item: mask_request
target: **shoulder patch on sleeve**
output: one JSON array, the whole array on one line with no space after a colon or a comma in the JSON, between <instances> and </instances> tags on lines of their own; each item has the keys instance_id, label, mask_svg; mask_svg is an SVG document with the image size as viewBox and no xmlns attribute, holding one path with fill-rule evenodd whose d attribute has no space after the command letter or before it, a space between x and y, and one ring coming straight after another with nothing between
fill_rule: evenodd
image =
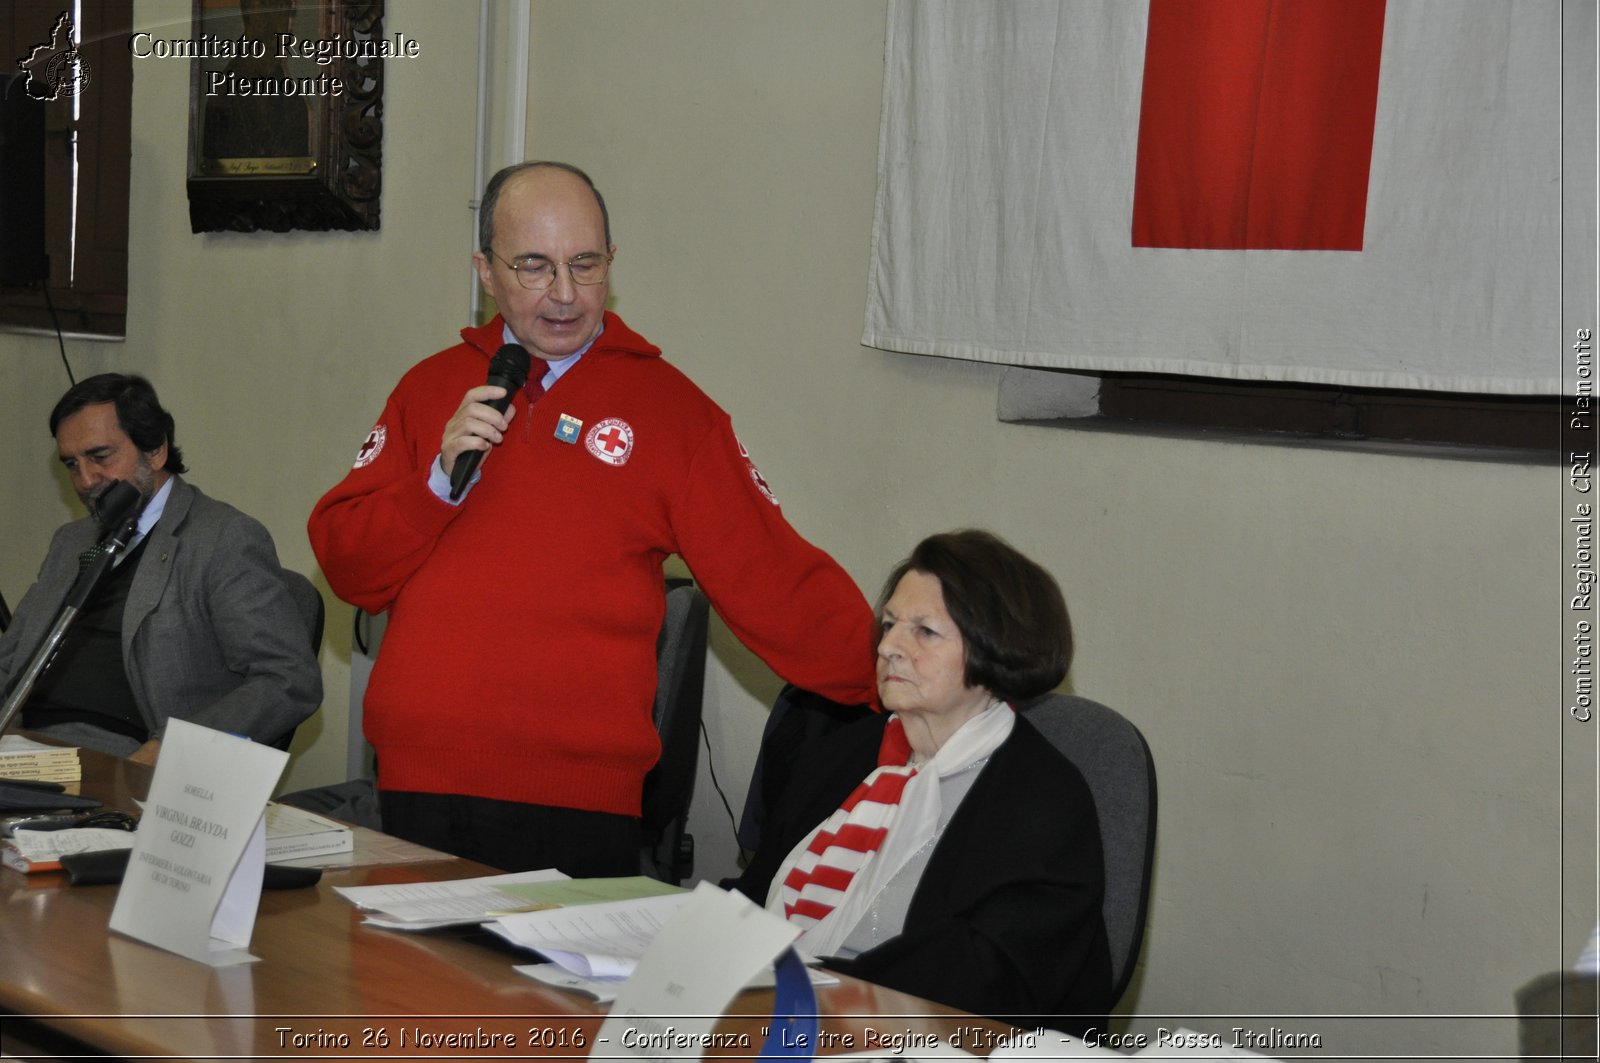
<instances>
[{"instance_id":1,"label":"shoulder patch on sleeve","mask_svg":"<svg viewBox=\"0 0 1600 1063\"><path fill-rule=\"evenodd\" d=\"M748 450L742 442L735 436L740 456L744 463L752 482L766 499L775 506L779 505L778 499L754 463Z\"/></svg>"},{"instance_id":2,"label":"shoulder patch on sleeve","mask_svg":"<svg viewBox=\"0 0 1600 1063\"><path fill-rule=\"evenodd\" d=\"M362 468L374 461L381 452L385 444L387 436L386 424L379 423L372 430L366 438L359 450L352 467L356 469Z\"/></svg>"}]
</instances>

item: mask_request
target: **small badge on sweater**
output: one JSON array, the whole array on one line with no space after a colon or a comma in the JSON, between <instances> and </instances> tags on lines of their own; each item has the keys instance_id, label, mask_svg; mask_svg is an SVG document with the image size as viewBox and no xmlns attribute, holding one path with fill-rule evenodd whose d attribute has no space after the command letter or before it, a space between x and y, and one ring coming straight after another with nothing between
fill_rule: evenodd
<instances>
[{"instance_id":1,"label":"small badge on sweater","mask_svg":"<svg viewBox=\"0 0 1600 1063\"><path fill-rule=\"evenodd\" d=\"M555 438L563 443L572 444L576 443L583 426L582 421L568 414L562 413L559 418L554 434Z\"/></svg>"},{"instance_id":2,"label":"small badge on sweater","mask_svg":"<svg viewBox=\"0 0 1600 1063\"><path fill-rule=\"evenodd\" d=\"M620 467L628 462L634 446L634 432L630 425L618 418L606 418L590 428L585 437L585 446L591 454L605 463Z\"/></svg>"}]
</instances>

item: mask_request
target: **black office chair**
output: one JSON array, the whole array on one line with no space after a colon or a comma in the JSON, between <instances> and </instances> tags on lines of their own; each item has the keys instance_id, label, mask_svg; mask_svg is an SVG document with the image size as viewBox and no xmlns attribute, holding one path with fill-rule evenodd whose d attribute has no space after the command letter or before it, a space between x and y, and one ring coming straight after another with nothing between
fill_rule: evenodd
<instances>
[{"instance_id":1,"label":"black office chair","mask_svg":"<svg viewBox=\"0 0 1600 1063\"><path fill-rule=\"evenodd\" d=\"M709 611L709 603L688 578L667 580L666 610L657 643L658 687L652 714L663 744L660 759L645 779L642 800L641 873L677 885L693 872L693 838L685 832L698 758L698 735L702 711ZM381 829L381 816L374 779L364 778L284 794L276 800L374 829Z\"/></svg>"},{"instance_id":2,"label":"black office chair","mask_svg":"<svg viewBox=\"0 0 1600 1063\"><path fill-rule=\"evenodd\" d=\"M1023 715L1083 774L1096 803L1105 861L1105 892L1103 914L1112 960L1112 1005L1121 998L1131 981L1142 943L1150 890L1157 819L1156 771L1150 750L1138 728L1115 711L1088 698L1052 693L1023 710Z\"/></svg>"},{"instance_id":3,"label":"black office chair","mask_svg":"<svg viewBox=\"0 0 1600 1063\"><path fill-rule=\"evenodd\" d=\"M319 654L324 634L326 607L322 596L310 579L295 570L282 569L283 577L291 595L309 626L313 658ZM270 743L275 748L288 751L298 727L297 723L284 734Z\"/></svg>"},{"instance_id":4,"label":"black office chair","mask_svg":"<svg viewBox=\"0 0 1600 1063\"><path fill-rule=\"evenodd\" d=\"M1514 995L1519 1017L1518 1033L1520 1050L1523 1060L1594 1061L1597 1057L1597 1016L1600 1012L1600 978L1592 971L1563 970L1542 975L1518 989Z\"/></svg>"},{"instance_id":5,"label":"black office chair","mask_svg":"<svg viewBox=\"0 0 1600 1063\"><path fill-rule=\"evenodd\" d=\"M787 788L795 761L802 750L812 742L860 718L870 710L867 706L838 703L788 683L779 693L768 716L760 743L737 833L740 848L753 852L760 847L766 819ZM721 883L726 889L734 879Z\"/></svg>"},{"instance_id":6,"label":"black office chair","mask_svg":"<svg viewBox=\"0 0 1600 1063\"><path fill-rule=\"evenodd\" d=\"M688 580L669 580L665 615L657 643L658 685L653 712L662 747L660 759L644 780L641 819L642 835L641 872L666 883L679 884L693 873L694 843L686 828L697 765L703 698L709 616L708 599Z\"/></svg>"}]
</instances>

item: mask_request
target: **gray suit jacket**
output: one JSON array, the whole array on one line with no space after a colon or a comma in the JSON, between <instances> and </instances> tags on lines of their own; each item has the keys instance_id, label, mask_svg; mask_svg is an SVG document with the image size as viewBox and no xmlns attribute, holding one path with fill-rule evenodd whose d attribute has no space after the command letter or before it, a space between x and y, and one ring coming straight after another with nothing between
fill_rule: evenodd
<instances>
[{"instance_id":1,"label":"gray suit jacket","mask_svg":"<svg viewBox=\"0 0 1600 1063\"><path fill-rule=\"evenodd\" d=\"M142 560L130 586L122 624L122 657L135 698L154 738L162 737L167 719L175 717L270 744L318 709L322 694L320 672L312 647L312 619L294 601L267 530L257 521L175 477L163 515L148 535ZM58 529L36 582L16 608L13 622L0 639L0 690L7 690L42 640L78 574L78 555L97 540L95 521L85 518ZM116 753L122 737L102 732L113 741L107 751ZM63 736L90 746L77 732Z\"/></svg>"}]
</instances>

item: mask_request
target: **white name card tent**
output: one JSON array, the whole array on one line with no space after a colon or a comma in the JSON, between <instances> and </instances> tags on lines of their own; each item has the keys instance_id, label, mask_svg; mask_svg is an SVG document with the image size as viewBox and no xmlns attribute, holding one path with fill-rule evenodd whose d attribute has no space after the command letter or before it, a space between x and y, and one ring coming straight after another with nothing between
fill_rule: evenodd
<instances>
[{"instance_id":1,"label":"white name card tent","mask_svg":"<svg viewBox=\"0 0 1600 1063\"><path fill-rule=\"evenodd\" d=\"M265 866L264 808L289 758L286 752L174 718L169 722L126 872L111 916L110 929L215 967L256 961L248 950L259 903Z\"/></svg>"},{"instance_id":2,"label":"white name card tent","mask_svg":"<svg viewBox=\"0 0 1600 1063\"><path fill-rule=\"evenodd\" d=\"M801 929L756 906L744 897L702 881L680 909L662 927L618 995L598 1033L594 1054L643 1059L702 1058L713 1041L713 1029L732 998L764 969L777 965L774 1020L760 1057L787 1056L813 1057L817 1040L817 1011L814 993L804 965L790 946Z\"/></svg>"}]
</instances>

